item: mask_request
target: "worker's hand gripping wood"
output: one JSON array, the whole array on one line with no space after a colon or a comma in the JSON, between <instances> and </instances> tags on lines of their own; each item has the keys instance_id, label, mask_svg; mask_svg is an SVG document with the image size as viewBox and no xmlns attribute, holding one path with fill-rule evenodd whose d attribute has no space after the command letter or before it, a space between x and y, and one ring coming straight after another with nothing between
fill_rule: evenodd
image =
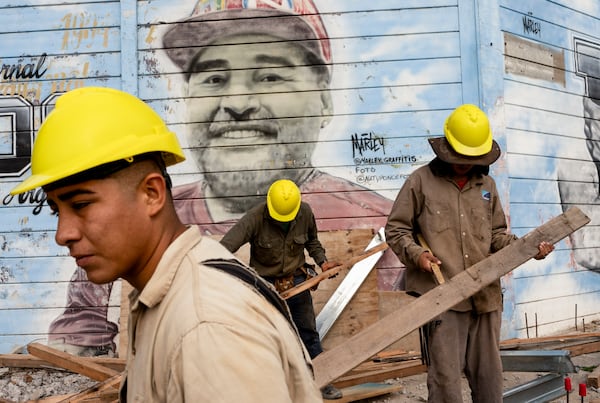
<instances>
[{"instance_id":1,"label":"worker's hand gripping wood","mask_svg":"<svg viewBox=\"0 0 600 403\"><path fill-rule=\"evenodd\" d=\"M433 274L438 284L443 284L445 281L439 266L443 263L434 255L421 234L417 234L419 244L427 250L419 256L418 263L419 268L424 271L429 272ZM555 249L554 245L543 240L538 246L539 253L533 258L537 260L542 260Z\"/></svg>"},{"instance_id":2,"label":"worker's hand gripping wood","mask_svg":"<svg viewBox=\"0 0 600 403\"><path fill-rule=\"evenodd\" d=\"M538 254L533 258L537 260L541 260L543 259L555 249L554 245L548 242L544 241L542 241L538 246Z\"/></svg>"},{"instance_id":3,"label":"worker's hand gripping wood","mask_svg":"<svg viewBox=\"0 0 600 403\"><path fill-rule=\"evenodd\" d=\"M333 268L340 265L341 264L335 261L327 261L322 264L321 268L323 272Z\"/></svg>"},{"instance_id":4,"label":"worker's hand gripping wood","mask_svg":"<svg viewBox=\"0 0 600 403\"><path fill-rule=\"evenodd\" d=\"M437 283L442 284L446 282L443 276L439 267L442 263L438 258L434 256L422 235L418 233L417 237L419 242L419 244L427 250L421 254L418 259L418 265L421 270L428 272L433 273Z\"/></svg>"}]
</instances>

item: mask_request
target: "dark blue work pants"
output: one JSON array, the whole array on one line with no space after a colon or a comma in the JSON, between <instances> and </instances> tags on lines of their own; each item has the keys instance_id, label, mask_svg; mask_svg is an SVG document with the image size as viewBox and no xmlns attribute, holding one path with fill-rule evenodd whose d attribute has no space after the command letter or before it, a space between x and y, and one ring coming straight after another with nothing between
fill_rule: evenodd
<instances>
[{"instance_id":1,"label":"dark blue work pants","mask_svg":"<svg viewBox=\"0 0 600 403\"><path fill-rule=\"evenodd\" d=\"M312 298L310 290L306 290L286 300L294 322L298 330L300 337L304 344L311 358L314 358L323 351L318 333L316 329L316 317L314 311ZM305 275L294 276L294 284L297 285L306 280Z\"/></svg>"}]
</instances>

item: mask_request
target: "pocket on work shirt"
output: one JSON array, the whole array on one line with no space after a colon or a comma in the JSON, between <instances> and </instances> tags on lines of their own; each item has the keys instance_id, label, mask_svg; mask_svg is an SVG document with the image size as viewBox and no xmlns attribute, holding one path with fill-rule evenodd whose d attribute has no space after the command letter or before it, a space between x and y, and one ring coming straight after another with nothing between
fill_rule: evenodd
<instances>
[{"instance_id":1,"label":"pocket on work shirt","mask_svg":"<svg viewBox=\"0 0 600 403\"><path fill-rule=\"evenodd\" d=\"M278 242L274 242L274 240L268 237L261 237L257 239L255 244L256 248L254 255L255 258L259 261L270 266L275 265L282 262L283 256L283 252L282 245Z\"/></svg>"},{"instance_id":2,"label":"pocket on work shirt","mask_svg":"<svg viewBox=\"0 0 600 403\"><path fill-rule=\"evenodd\" d=\"M427 228L427 231L433 233L440 233L450 228L450 209L448 205L444 203L427 201L429 202L424 205L424 211L421 215L419 223L422 228Z\"/></svg>"},{"instance_id":3,"label":"pocket on work shirt","mask_svg":"<svg viewBox=\"0 0 600 403\"><path fill-rule=\"evenodd\" d=\"M486 205L471 208L471 219L473 223L473 235L482 242L487 245L491 243L492 225L492 218L491 209Z\"/></svg>"},{"instance_id":4,"label":"pocket on work shirt","mask_svg":"<svg viewBox=\"0 0 600 403\"><path fill-rule=\"evenodd\" d=\"M304 251L305 245L308 240L308 238L306 234L299 234L294 237L292 242L290 246L291 250L290 253L294 256L301 255L299 254L304 254Z\"/></svg>"}]
</instances>

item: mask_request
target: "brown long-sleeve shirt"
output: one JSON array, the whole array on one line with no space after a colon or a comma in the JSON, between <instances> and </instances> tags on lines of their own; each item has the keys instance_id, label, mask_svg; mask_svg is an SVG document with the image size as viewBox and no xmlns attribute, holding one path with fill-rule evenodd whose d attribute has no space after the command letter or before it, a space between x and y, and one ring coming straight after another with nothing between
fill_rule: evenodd
<instances>
[{"instance_id":1,"label":"brown long-sleeve shirt","mask_svg":"<svg viewBox=\"0 0 600 403\"><path fill-rule=\"evenodd\" d=\"M225 235L220 241L227 249L233 253L246 243L250 242L250 258L249 265L257 271L262 277L280 277L292 273L305 263L305 249L320 267L326 260L325 250L319 241L315 218L311 209L307 203L302 202L296 218L290 222L290 226L287 232L283 230L279 224L270 218L265 201L249 210Z\"/></svg>"},{"instance_id":2,"label":"brown long-sleeve shirt","mask_svg":"<svg viewBox=\"0 0 600 403\"><path fill-rule=\"evenodd\" d=\"M398 193L387 222L385 230L387 242L407 268L406 277L406 290L421 295L436 286L433 275L418 268L417 261L425 249L415 242L415 235L421 232L435 256L441 260L441 270L445 278L449 279L504 247L518 237L508 232L506 219L493 177L486 175L472 176L461 190L450 177L435 176L428 165L419 168L410 175ZM480 313L493 311L502 307L502 299L500 281L496 281L483 289L471 298L454 306L453 310L464 311L474 309Z\"/></svg>"}]
</instances>

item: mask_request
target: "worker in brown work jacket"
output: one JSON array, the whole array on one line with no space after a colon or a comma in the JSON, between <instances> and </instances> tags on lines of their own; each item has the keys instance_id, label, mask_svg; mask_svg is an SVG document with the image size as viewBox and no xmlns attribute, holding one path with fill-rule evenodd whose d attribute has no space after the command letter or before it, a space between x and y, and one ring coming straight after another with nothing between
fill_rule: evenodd
<instances>
[{"instance_id":1,"label":"worker in brown work jacket","mask_svg":"<svg viewBox=\"0 0 600 403\"><path fill-rule=\"evenodd\" d=\"M385 228L386 241L406 266L406 291L414 295L422 295L436 286L431 263L439 265L444 278L449 279L508 245L518 238L508 231L506 219L494 179L488 175L490 165L498 159L501 153L499 146L493 139L487 115L475 105L465 104L455 109L446 120L444 127L445 137L431 138L429 142L436 156L428 165L419 168L410 175L398 193ZM501 284L499 280L487 286L473 296L459 303L423 327L428 364L428 402L462 402L461 378L463 371L470 385L473 403L502 403L503 376L499 350L502 304ZM536 259L542 259L555 248L550 243L541 242ZM415 234L421 234L431 249L431 253L415 241Z\"/></svg>"},{"instance_id":2,"label":"worker in brown work jacket","mask_svg":"<svg viewBox=\"0 0 600 403\"><path fill-rule=\"evenodd\" d=\"M273 284L280 293L302 282L315 273L305 259L305 248L314 261L325 271L337 265L337 263L327 261L326 252L319 240L315 218L309 204L302 202L299 188L293 181L286 179L274 181L269 188L266 200L249 210L224 236L220 242L233 253L246 243L250 243L250 258L249 265L253 268L264 278ZM316 321L310 290L306 290L286 300L294 322L311 359L315 357L323 351L316 327ZM323 398L330 399L342 398L342 393L331 384L321 388Z\"/></svg>"}]
</instances>

